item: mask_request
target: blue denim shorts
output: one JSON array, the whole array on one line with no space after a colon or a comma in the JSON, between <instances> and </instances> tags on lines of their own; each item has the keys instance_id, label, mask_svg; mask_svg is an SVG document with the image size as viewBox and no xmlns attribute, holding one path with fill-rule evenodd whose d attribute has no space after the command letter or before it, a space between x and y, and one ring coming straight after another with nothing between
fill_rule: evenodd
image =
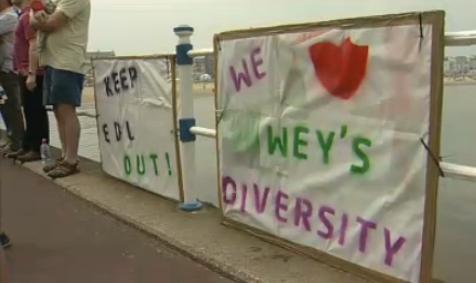
<instances>
[{"instance_id":1,"label":"blue denim shorts","mask_svg":"<svg viewBox=\"0 0 476 283\"><path fill-rule=\"evenodd\" d=\"M45 71L43 93L44 99L43 101L45 105L50 105L55 106L61 104L71 105L77 107L81 106L81 98L84 82L84 76L85 75L69 71L56 69L48 66Z\"/></svg>"}]
</instances>

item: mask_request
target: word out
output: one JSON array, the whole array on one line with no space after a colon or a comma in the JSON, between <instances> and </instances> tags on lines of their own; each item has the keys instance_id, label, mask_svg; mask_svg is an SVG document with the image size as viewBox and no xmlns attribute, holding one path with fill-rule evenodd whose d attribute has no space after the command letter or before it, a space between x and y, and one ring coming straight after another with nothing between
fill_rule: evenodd
<instances>
[{"instance_id":1,"label":"word out","mask_svg":"<svg viewBox=\"0 0 476 283\"><path fill-rule=\"evenodd\" d=\"M147 173L151 171L153 172L153 175L158 176L160 175L159 164L159 155L155 153L148 154L136 154L130 155L126 154L123 159L124 171L126 176L130 176L134 173L137 173L137 175L142 176L148 175ZM167 168L167 174L172 177L172 168L169 153L165 153L164 158Z\"/></svg>"}]
</instances>

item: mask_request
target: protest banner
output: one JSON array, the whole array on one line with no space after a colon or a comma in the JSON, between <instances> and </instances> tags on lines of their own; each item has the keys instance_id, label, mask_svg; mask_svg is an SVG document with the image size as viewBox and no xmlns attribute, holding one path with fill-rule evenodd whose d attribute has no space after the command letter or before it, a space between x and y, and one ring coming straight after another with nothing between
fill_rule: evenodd
<instances>
[{"instance_id":1,"label":"protest banner","mask_svg":"<svg viewBox=\"0 0 476 283\"><path fill-rule=\"evenodd\" d=\"M284 245L293 247L334 264L385 281L430 282L433 251L439 169L438 164L440 131L444 37L444 13L438 11L342 20L319 23L235 31L218 34L215 39L217 62L217 120L221 206L226 221Z\"/></svg>"},{"instance_id":2,"label":"protest banner","mask_svg":"<svg viewBox=\"0 0 476 283\"><path fill-rule=\"evenodd\" d=\"M172 61L170 57L162 57L130 57L97 59L93 61L95 81L95 90L98 132L102 166L103 170L112 176L162 196L176 200L182 200L182 194L180 184L180 174L177 149L175 100L172 93Z\"/></svg>"}]
</instances>

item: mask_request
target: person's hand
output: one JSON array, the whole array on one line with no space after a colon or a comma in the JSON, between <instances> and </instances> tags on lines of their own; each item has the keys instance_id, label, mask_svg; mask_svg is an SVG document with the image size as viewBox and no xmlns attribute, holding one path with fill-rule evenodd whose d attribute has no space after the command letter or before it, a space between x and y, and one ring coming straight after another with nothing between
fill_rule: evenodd
<instances>
[{"instance_id":1,"label":"person's hand","mask_svg":"<svg viewBox=\"0 0 476 283\"><path fill-rule=\"evenodd\" d=\"M34 75L28 75L27 78L26 82L26 86L29 91L35 91L33 90L37 87L36 76Z\"/></svg>"},{"instance_id":2,"label":"person's hand","mask_svg":"<svg viewBox=\"0 0 476 283\"><path fill-rule=\"evenodd\" d=\"M36 30L37 30L40 24L41 23L37 20L36 15L40 13L36 13L32 10L30 10L29 16L30 20L30 24L33 29Z\"/></svg>"},{"instance_id":3,"label":"person's hand","mask_svg":"<svg viewBox=\"0 0 476 283\"><path fill-rule=\"evenodd\" d=\"M41 24L43 23L47 20L48 16L48 15L44 10L42 11L41 11L34 13L33 17L35 22L39 23L37 24Z\"/></svg>"}]
</instances>

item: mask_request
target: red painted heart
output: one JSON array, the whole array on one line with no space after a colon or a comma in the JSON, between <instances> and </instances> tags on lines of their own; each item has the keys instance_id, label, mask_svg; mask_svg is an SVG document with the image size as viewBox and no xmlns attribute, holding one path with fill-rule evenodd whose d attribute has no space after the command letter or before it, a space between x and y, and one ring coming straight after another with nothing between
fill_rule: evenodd
<instances>
[{"instance_id":1,"label":"red painted heart","mask_svg":"<svg viewBox=\"0 0 476 283\"><path fill-rule=\"evenodd\" d=\"M349 99L353 97L360 86L366 75L367 70L368 54L369 49L368 46L358 46L351 42L349 37L340 46L327 42L318 43L313 45L309 48L310 55L314 66L315 74L325 88L334 96L343 99Z\"/></svg>"}]
</instances>

